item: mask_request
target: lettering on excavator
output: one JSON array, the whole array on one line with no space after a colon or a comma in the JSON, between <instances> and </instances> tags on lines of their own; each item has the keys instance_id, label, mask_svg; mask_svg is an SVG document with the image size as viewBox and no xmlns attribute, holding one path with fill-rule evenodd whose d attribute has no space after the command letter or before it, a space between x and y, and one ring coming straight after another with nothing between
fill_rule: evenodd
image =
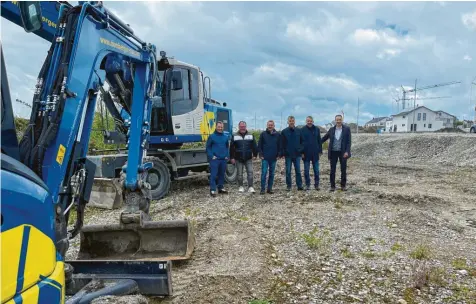
<instances>
[{"instance_id":1,"label":"lettering on excavator","mask_svg":"<svg viewBox=\"0 0 476 304\"><path fill-rule=\"evenodd\" d=\"M113 47L126 53L128 53L137 57L141 56L140 55L140 53L129 48L120 44L101 37L100 40L101 43L106 45L109 46Z\"/></svg>"}]
</instances>

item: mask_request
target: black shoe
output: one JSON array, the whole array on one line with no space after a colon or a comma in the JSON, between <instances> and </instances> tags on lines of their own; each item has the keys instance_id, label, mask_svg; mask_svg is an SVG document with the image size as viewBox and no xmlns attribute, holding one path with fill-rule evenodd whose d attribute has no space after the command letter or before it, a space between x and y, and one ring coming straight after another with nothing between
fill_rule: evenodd
<instances>
[{"instance_id":1,"label":"black shoe","mask_svg":"<svg viewBox=\"0 0 476 304\"><path fill-rule=\"evenodd\" d=\"M303 191L305 189L302 187L298 187L298 191Z\"/></svg>"},{"instance_id":2,"label":"black shoe","mask_svg":"<svg viewBox=\"0 0 476 304\"><path fill-rule=\"evenodd\" d=\"M272 190L268 189L267 192L268 194L272 194L275 192Z\"/></svg>"},{"instance_id":3,"label":"black shoe","mask_svg":"<svg viewBox=\"0 0 476 304\"><path fill-rule=\"evenodd\" d=\"M264 195L265 193L264 189L263 191L262 189L260 192L260 195Z\"/></svg>"},{"instance_id":4,"label":"black shoe","mask_svg":"<svg viewBox=\"0 0 476 304\"><path fill-rule=\"evenodd\" d=\"M320 190L319 185L316 185L315 188L316 191L319 191Z\"/></svg>"},{"instance_id":5,"label":"black shoe","mask_svg":"<svg viewBox=\"0 0 476 304\"><path fill-rule=\"evenodd\" d=\"M310 186L306 186L306 191L310 191Z\"/></svg>"},{"instance_id":6,"label":"black shoe","mask_svg":"<svg viewBox=\"0 0 476 304\"><path fill-rule=\"evenodd\" d=\"M341 186L341 191L347 191L347 187L345 186Z\"/></svg>"},{"instance_id":7,"label":"black shoe","mask_svg":"<svg viewBox=\"0 0 476 304\"><path fill-rule=\"evenodd\" d=\"M212 197L216 197L217 193L216 195L216 191L211 191L210 194Z\"/></svg>"},{"instance_id":8,"label":"black shoe","mask_svg":"<svg viewBox=\"0 0 476 304\"><path fill-rule=\"evenodd\" d=\"M224 189L219 189L218 192L220 194L228 194L228 191Z\"/></svg>"},{"instance_id":9,"label":"black shoe","mask_svg":"<svg viewBox=\"0 0 476 304\"><path fill-rule=\"evenodd\" d=\"M330 190L329 191L333 192L337 189L334 187L330 187Z\"/></svg>"},{"instance_id":10,"label":"black shoe","mask_svg":"<svg viewBox=\"0 0 476 304\"><path fill-rule=\"evenodd\" d=\"M289 186L286 190L287 192L288 190L288 192L292 190L291 186L290 188Z\"/></svg>"}]
</instances>

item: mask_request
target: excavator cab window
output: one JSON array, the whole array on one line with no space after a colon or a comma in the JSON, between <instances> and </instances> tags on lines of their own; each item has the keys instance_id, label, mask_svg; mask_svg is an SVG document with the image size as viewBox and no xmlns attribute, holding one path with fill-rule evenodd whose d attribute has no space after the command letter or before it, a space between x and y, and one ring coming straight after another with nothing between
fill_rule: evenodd
<instances>
[{"instance_id":1,"label":"excavator cab window","mask_svg":"<svg viewBox=\"0 0 476 304\"><path fill-rule=\"evenodd\" d=\"M23 27L26 32L31 32L36 31L41 29L43 24L42 21L41 7L39 1L24 1L19 3L20 14L22 19Z\"/></svg>"},{"instance_id":2,"label":"excavator cab window","mask_svg":"<svg viewBox=\"0 0 476 304\"><path fill-rule=\"evenodd\" d=\"M192 111L192 102L190 88L190 73L189 69L180 67L175 67L172 74L172 91L170 92L171 96L172 110L172 115L174 116L186 114ZM176 84L181 84L182 88L180 90Z\"/></svg>"}]
</instances>

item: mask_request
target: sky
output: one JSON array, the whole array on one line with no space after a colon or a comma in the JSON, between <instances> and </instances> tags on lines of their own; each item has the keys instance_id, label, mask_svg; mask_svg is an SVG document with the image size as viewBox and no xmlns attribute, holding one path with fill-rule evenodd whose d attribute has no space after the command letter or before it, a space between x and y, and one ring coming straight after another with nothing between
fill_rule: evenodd
<instances>
[{"instance_id":1,"label":"sky","mask_svg":"<svg viewBox=\"0 0 476 304\"><path fill-rule=\"evenodd\" d=\"M263 127L268 119L276 120L276 128L281 129L281 116L284 124L288 115L294 115L298 124L304 124L306 115L312 115L316 124L322 125L333 120L334 116L343 110L345 122L358 122L361 126L374 117L391 115L402 110L401 102L394 101L402 98L402 86L407 90L413 88L417 80L417 88L456 81L462 83L418 91L416 104L451 113L460 119L473 117L476 100L476 84L470 99L471 81L476 82L476 4L469 2L133 2L105 1L105 5L132 27L138 36L179 60L199 66L212 80L212 98L225 102L233 111L233 121L246 120L251 127ZM45 58L49 43L2 18L1 33L12 97L31 103L36 77ZM16 115L28 117L30 108L15 102ZM428 97L450 97L432 99Z\"/></svg>"}]
</instances>

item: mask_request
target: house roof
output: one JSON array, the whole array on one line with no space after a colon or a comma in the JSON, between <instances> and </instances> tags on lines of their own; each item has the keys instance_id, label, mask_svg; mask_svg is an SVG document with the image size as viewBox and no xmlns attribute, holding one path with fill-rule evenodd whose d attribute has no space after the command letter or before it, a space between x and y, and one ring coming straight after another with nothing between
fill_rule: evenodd
<instances>
[{"instance_id":1,"label":"house roof","mask_svg":"<svg viewBox=\"0 0 476 304\"><path fill-rule=\"evenodd\" d=\"M400 112L400 113L393 115L391 115L391 117L402 116L402 115L406 115L415 111L419 109L424 108L435 113L439 113L439 112L448 114L449 115L453 117L455 117L455 116L448 113L444 111L438 110L440 111L434 111L425 106L419 106L418 108L412 109Z\"/></svg>"},{"instance_id":2,"label":"house roof","mask_svg":"<svg viewBox=\"0 0 476 304\"><path fill-rule=\"evenodd\" d=\"M384 119L388 119L388 117L378 117L374 118L365 124L367 124L376 123Z\"/></svg>"},{"instance_id":3,"label":"house roof","mask_svg":"<svg viewBox=\"0 0 476 304\"><path fill-rule=\"evenodd\" d=\"M436 112L424 106L421 106L417 107L417 108L404 111L400 112L400 113L393 115L392 116L392 117L401 116L411 113L414 111L419 110L417 109L425 108L430 111L434 112Z\"/></svg>"},{"instance_id":4,"label":"house roof","mask_svg":"<svg viewBox=\"0 0 476 304\"><path fill-rule=\"evenodd\" d=\"M439 112L444 113L450 116L455 117L457 117L453 115L441 110L439 110L434 112L439 113L441 113Z\"/></svg>"}]
</instances>

